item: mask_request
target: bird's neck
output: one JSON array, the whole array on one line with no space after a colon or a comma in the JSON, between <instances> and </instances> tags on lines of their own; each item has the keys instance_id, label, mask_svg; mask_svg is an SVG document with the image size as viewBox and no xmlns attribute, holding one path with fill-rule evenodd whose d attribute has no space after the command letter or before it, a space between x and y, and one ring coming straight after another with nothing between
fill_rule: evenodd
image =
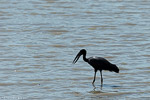
<instances>
[{"instance_id":1,"label":"bird's neck","mask_svg":"<svg viewBox=\"0 0 150 100\"><path fill-rule=\"evenodd\" d=\"M88 59L86 58L86 54L83 54L83 60L86 62L88 62Z\"/></svg>"}]
</instances>

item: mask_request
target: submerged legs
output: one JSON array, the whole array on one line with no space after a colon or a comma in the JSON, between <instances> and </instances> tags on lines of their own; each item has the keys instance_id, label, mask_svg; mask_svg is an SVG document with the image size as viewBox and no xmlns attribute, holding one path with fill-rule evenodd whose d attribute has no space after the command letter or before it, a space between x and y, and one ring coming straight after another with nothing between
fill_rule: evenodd
<instances>
[{"instance_id":1,"label":"submerged legs","mask_svg":"<svg viewBox=\"0 0 150 100\"><path fill-rule=\"evenodd\" d=\"M97 70L95 70L94 77L92 84L94 85L95 80L96 78L96 74ZM102 71L100 71L101 77L101 85L103 85L103 82Z\"/></svg>"},{"instance_id":2,"label":"submerged legs","mask_svg":"<svg viewBox=\"0 0 150 100\"><path fill-rule=\"evenodd\" d=\"M101 78L101 88L103 85L103 79L102 74L102 70L100 70Z\"/></svg>"},{"instance_id":3,"label":"submerged legs","mask_svg":"<svg viewBox=\"0 0 150 100\"><path fill-rule=\"evenodd\" d=\"M102 70L100 70L101 80L101 89L103 85L103 79L102 74ZM96 78L96 74L97 70L95 70L93 82L92 83L94 87L95 87L94 83Z\"/></svg>"},{"instance_id":4,"label":"submerged legs","mask_svg":"<svg viewBox=\"0 0 150 100\"><path fill-rule=\"evenodd\" d=\"M94 85L95 80L96 78L96 74L97 70L95 70L94 77L92 84Z\"/></svg>"}]
</instances>

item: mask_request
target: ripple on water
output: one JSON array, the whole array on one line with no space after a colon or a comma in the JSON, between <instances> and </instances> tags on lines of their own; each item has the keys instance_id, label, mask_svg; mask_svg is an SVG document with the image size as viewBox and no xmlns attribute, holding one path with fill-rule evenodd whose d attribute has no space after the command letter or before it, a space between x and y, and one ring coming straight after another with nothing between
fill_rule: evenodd
<instances>
[{"instance_id":1,"label":"ripple on water","mask_svg":"<svg viewBox=\"0 0 150 100\"><path fill-rule=\"evenodd\" d=\"M9 96L25 96L25 99L29 100L34 99L50 99L54 100L58 99L73 100L83 99L88 100L122 99L141 99L149 97L150 93L150 72L149 61L150 57L149 53L150 51L149 26L150 2L147 0L127 1L119 0L102 0L99 3L98 0L89 1L75 0L77 1L69 0L36 0L38 1L24 0L21 1L17 0L14 1L10 0L0 0L0 7L1 8L0 15L0 74L1 78L0 87L1 88L0 97ZM98 55L104 57L118 66L120 70L119 74L104 71L103 75L104 83L102 90L100 87L100 73L97 74L96 87L95 91L91 83L93 79L94 72L93 68L88 65L80 59L75 65L71 65L72 61L81 48L86 48L88 52L87 56L89 57L94 55Z\"/></svg>"}]
</instances>

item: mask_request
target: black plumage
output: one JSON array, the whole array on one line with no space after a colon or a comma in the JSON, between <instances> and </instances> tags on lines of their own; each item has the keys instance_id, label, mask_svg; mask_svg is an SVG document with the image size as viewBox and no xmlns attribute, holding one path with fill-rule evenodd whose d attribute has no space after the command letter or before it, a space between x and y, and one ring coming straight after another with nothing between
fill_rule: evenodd
<instances>
[{"instance_id":1,"label":"black plumage","mask_svg":"<svg viewBox=\"0 0 150 100\"><path fill-rule=\"evenodd\" d=\"M73 61L74 64L77 62L81 55L83 55L83 60L91 65L94 69L95 73L94 74L94 78L92 84L94 85L95 80L96 76L96 73L99 69L101 76L101 87L103 85L102 70L115 71L113 72L119 73L119 69L116 65L111 63L107 60L105 58L99 57L92 57L86 58L86 51L87 50L84 49L80 50L80 51L77 55Z\"/></svg>"}]
</instances>

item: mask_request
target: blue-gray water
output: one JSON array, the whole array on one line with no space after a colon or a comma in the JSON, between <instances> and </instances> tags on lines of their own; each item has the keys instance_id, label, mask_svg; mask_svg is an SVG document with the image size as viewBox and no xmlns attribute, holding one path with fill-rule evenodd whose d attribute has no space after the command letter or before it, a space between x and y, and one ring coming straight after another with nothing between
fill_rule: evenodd
<instances>
[{"instance_id":1,"label":"blue-gray water","mask_svg":"<svg viewBox=\"0 0 150 100\"><path fill-rule=\"evenodd\" d=\"M15 100L21 99L28 100L77 100L81 99L88 100L104 100L129 99L127 100L148 99L150 96L150 21L150 4L149 0L71 0L1 0L0 3L0 99ZM100 74L97 72L97 79L95 83L96 89L91 84L93 79L94 71L92 67L86 63L80 58L78 62L73 66L72 62L79 50L83 48L87 50L87 57L94 56L98 56L103 57L116 64L120 69L120 74L104 71L103 70L104 85L102 89L100 87Z\"/></svg>"}]
</instances>

